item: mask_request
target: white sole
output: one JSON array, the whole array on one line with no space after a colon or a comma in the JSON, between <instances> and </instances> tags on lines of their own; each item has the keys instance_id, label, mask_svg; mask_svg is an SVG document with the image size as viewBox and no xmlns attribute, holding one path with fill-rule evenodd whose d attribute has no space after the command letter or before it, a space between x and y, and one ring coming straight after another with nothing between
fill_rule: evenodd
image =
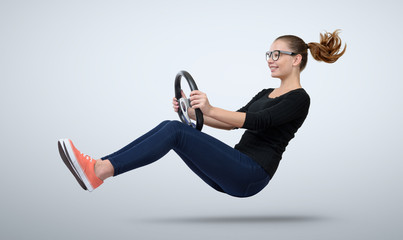
<instances>
[{"instance_id":1,"label":"white sole","mask_svg":"<svg viewBox=\"0 0 403 240\"><path fill-rule=\"evenodd\" d=\"M62 140L64 144L61 145L65 148L64 150L70 158L72 165L73 163L73 168L81 179L85 185L88 191L93 191L94 189L87 178L84 172L75 156L74 152L68 139L63 139L64 140Z\"/></svg>"},{"instance_id":2,"label":"white sole","mask_svg":"<svg viewBox=\"0 0 403 240\"><path fill-rule=\"evenodd\" d=\"M67 153L66 150L64 142L64 139L60 140L59 141L60 145L61 144L63 152L64 152L64 155L70 159L71 159L69 155L71 155ZM76 167L72 166L74 168L72 168L77 175L79 175L77 171Z\"/></svg>"},{"instance_id":3,"label":"white sole","mask_svg":"<svg viewBox=\"0 0 403 240\"><path fill-rule=\"evenodd\" d=\"M78 174L77 170L74 167L67 152L66 151L64 146L64 142L63 140L59 140L58 143L58 147L59 153L63 161L66 166L70 171L73 175L81 187L85 190L87 190L87 188L82 180Z\"/></svg>"}]
</instances>

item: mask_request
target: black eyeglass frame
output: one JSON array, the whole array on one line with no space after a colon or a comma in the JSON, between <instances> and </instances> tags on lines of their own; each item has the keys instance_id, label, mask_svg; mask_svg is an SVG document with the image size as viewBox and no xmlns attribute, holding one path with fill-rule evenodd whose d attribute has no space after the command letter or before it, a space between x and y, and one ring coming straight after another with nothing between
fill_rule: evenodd
<instances>
[{"instance_id":1,"label":"black eyeglass frame","mask_svg":"<svg viewBox=\"0 0 403 240\"><path fill-rule=\"evenodd\" d=\"M297 55L297 53L285 51L279 50L275 50L273 51L267 51L266 54L266 60L267 62L270 58L271 57L273 61L277 61L280 57L280 53L281 53L293 56ZM278 55L277 59L274 59L274 57L273 53L274 53L277 52L278 54Z\"/></svg>"}]
</instances>

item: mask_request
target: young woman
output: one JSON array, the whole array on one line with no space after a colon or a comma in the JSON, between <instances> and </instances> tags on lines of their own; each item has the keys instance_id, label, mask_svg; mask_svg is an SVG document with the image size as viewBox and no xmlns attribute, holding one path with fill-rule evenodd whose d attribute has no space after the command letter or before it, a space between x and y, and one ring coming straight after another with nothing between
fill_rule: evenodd
<instances>
[{"instance_id":1,"label":"young woman","mask_svg":"<svg viewBox=\"0 0 403 240\"><path fill-rule=\"evenodd\" d=\"M281 82L280 87L264 89L255 95L251 101L237 111L229 111L210 105L206 94L200 91L192 91L190 95L191 107L189 111L191 117L194 118L194 109L199 108L204 114L204 124L216 128L229 130L242 128L246 129L238 144L233 148L215 138L177 121L164 121L147 133L115 153L96 160L80 152L69 139L59 140L58 145L60 154L64 162L83 189L91 191L101 185L105 179L109 178L146 165L160 159L171 150L174 150L190 169L215 190L237 197L249 197L261 191L269 182L275 173L286 147L304 121L307 116L310 104L310 98L306 91L301 87L300 74L307 64L308 48L315 60L332 63L345 53L346 45L342 51L341 41L337 30L332 33L328 32L321 34L319 43L312 42L307 44L299 37L291 35L280 36L274 41L265 56L273 78L279 78ZM174 111L178 112L178 102L174 97L173 102Z\"/></svg>"}]
</instances>

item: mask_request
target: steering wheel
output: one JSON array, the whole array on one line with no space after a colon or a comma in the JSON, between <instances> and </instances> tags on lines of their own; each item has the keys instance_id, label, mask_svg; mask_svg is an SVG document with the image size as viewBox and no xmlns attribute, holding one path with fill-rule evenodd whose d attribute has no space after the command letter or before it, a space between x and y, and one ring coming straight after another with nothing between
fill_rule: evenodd
<instances>
[{"instance_id":1,"label":"steering wheel","mask_svg":"<svg viewBox=\"0 0 403 240\"><path fill-rule=\"evenodd\" d=\"M199 109L195 109L196 121L196 125L189 116L187 111L190 106L190 100L187 98L183 98L181 94L181 78L184 77L187 81L191 90L191 91L196 90L198 90L197 86L191 75L188 72L184 71L180 71L176 76L174 85L175 87L175 96L177 100L178 98L179 105L178 114L181 121L186 124L200 131L202 130L204 120L202 111Z\"/></svg>"}]
</instances>

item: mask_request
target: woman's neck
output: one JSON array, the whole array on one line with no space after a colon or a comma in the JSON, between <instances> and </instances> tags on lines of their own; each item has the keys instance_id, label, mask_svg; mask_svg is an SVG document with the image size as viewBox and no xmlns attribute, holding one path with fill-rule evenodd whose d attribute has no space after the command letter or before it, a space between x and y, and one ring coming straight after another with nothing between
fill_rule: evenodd
<instances>
[{"instance_id":1,"label":"woman's neck","mask_svg":"<svg viewBox=\"0 0 403 240\"><path fill-rule=\"evenodd\" d=\"M287 91L299 88L303 88L302 87L300 83L300 78L299 74L296 75L292 75L281 79L281 83L279 89L280 90Z\"/></svg>"}]
</instances>

